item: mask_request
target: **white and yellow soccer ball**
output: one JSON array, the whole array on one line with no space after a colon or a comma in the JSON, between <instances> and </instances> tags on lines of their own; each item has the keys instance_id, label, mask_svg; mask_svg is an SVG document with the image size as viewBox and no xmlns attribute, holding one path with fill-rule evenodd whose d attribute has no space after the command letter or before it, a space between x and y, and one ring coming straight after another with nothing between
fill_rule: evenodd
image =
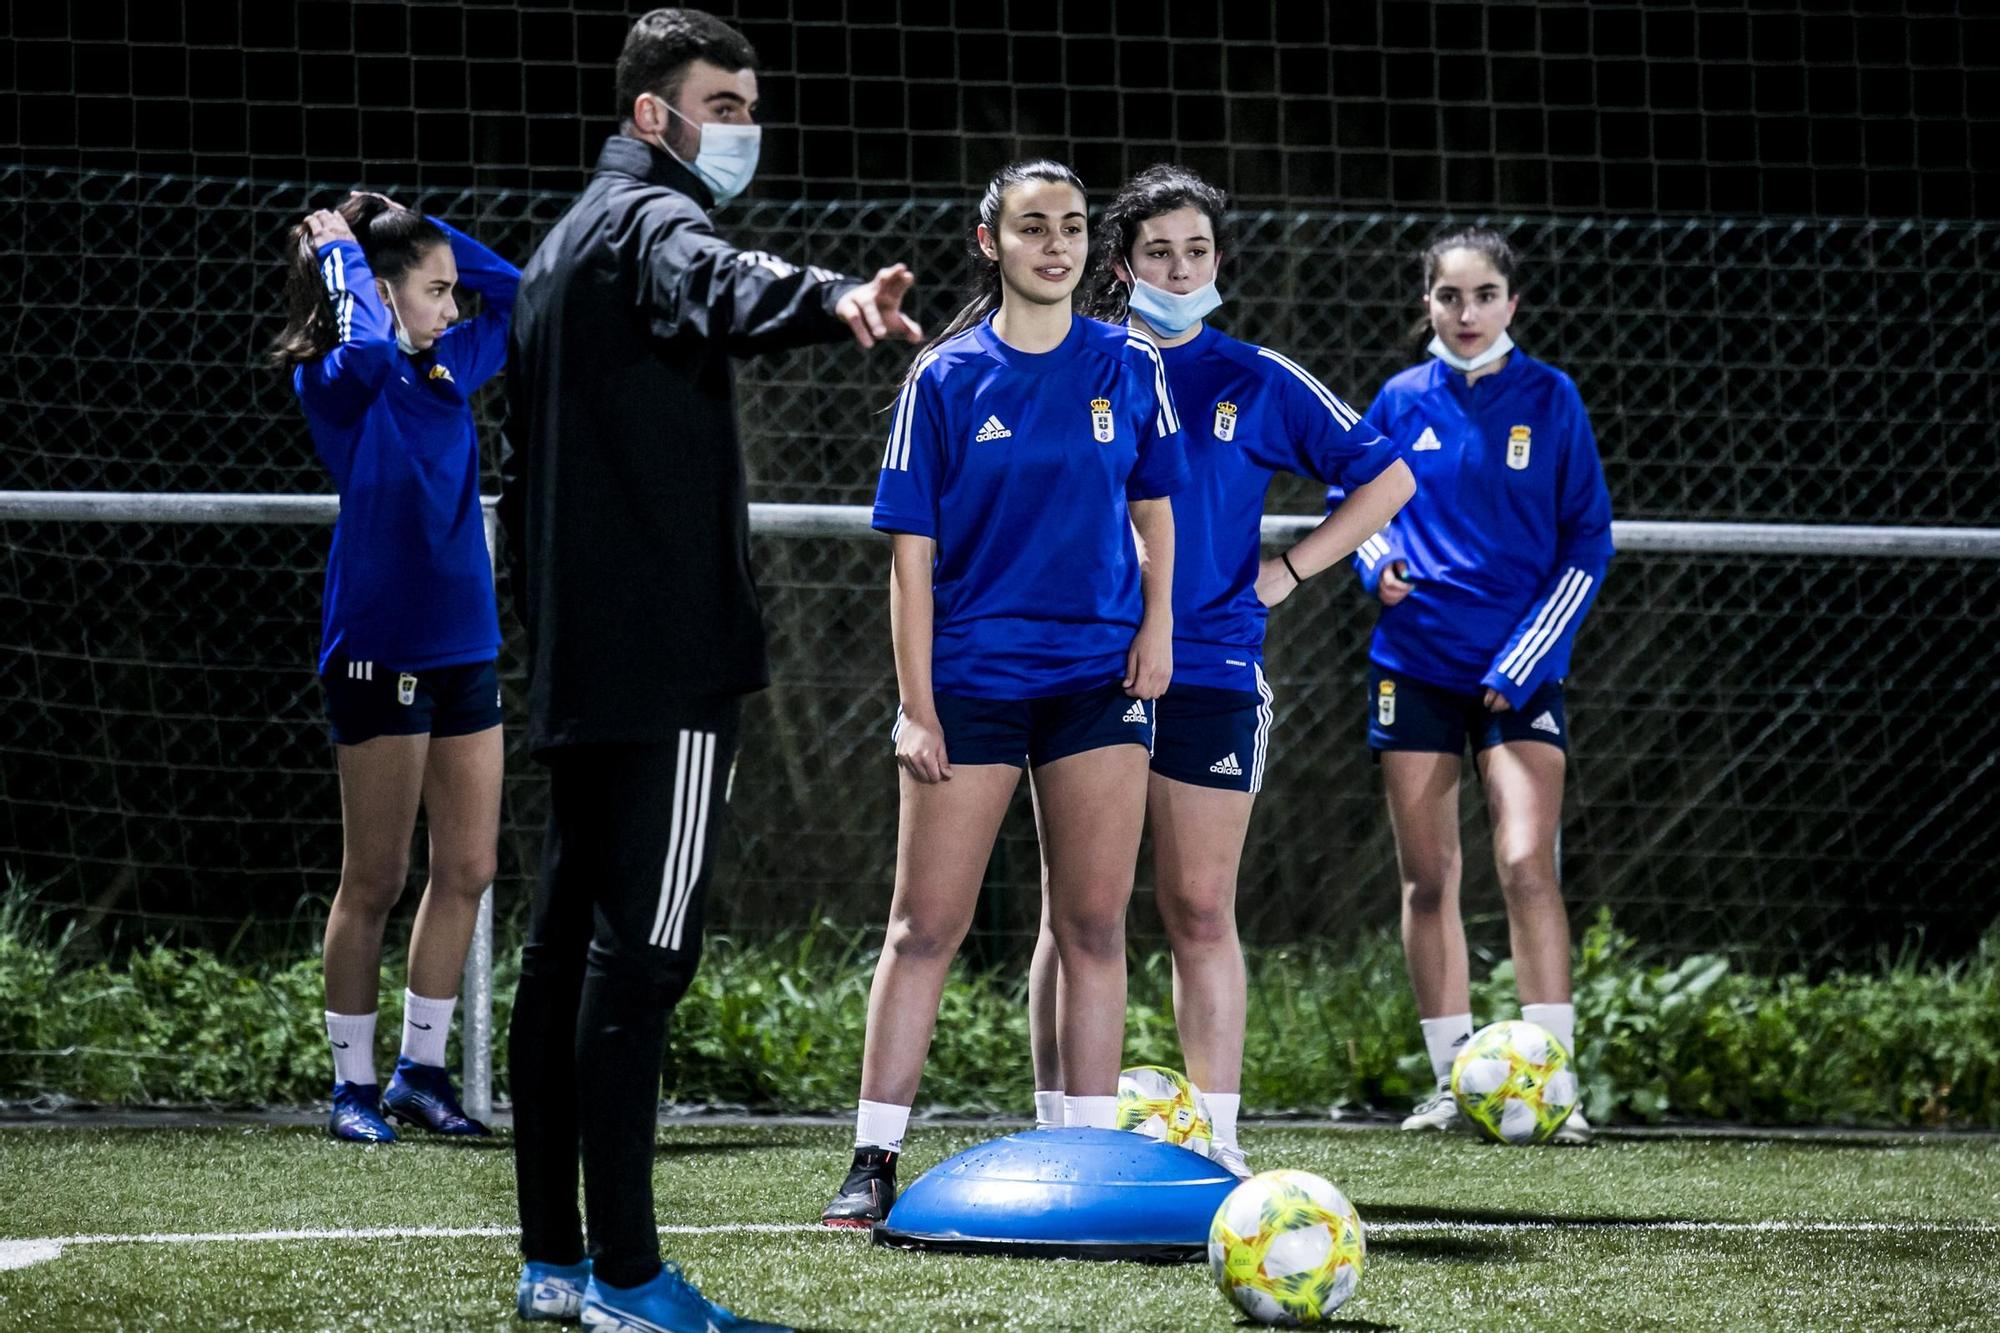
<instances>
[{"instance_id":1,"label":"white and yellow soccer ball","mask_svg":"<svg viewBox=\"0 0 2000 1333\"><path fill-rule=\"evenodd\" d=\"M1163 1066L1134 1066L1120 1072L1114 1126L1206 1154L1212 1138L1212 1122L1200 1091L1179 1072Z\"/></svg>"},{"instance_id":2,"label":"white and yellow soccer ball","mask_svg":"<svg viewBox=\"0 0 2000 1333\"><path fill-rule=\"evenodd\" d=\"M1320 1176L1297 1170L1270 1170L1238 1185L1226 1198L1211 1223L1208 1251L1212 1275L1225 1296L1250 1319L1266 1325L1310 1326L1329 1320L1354 1293L1365 1265L1366 1246L1360 1216L1338 1188Z\"/></svg>"},{"instance_id":3,"label":"white and yellow soccer ball","mask_svg":"<svg viewBox=\"0 0 2000 1333\"><path fill-rule=\"evenodd\" d=\"M1485 1136L1497 1142L1523 1146L1547 1142L1563 1124L1579 1100L1579 1089L1568 1053L1546 1029L1523 1019L1492 1023L1473 1035L1454 1061L1451 1077L1452 1093L1465 1117Z\"/></svg>"}]
</instances>

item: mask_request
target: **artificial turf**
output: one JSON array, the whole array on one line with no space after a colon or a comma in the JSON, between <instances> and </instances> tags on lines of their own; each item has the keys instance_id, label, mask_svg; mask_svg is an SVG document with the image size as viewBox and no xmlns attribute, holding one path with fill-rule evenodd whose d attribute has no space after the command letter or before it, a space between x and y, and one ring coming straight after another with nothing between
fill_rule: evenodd
<instances>
[{"instance_id":1,"label":"artificial turf","mask_svg":"<svg viewBox=\"0 0 2000 1333\"><path fill-rule=\"evenodd\" d=\"M1509 1150L1460 1139L1285 1124L1246 1129L1253 1166L1298 1166L1336 1181L1372 1226L1368 1266L1343 1326L1409 1329L1993 1329L2000 1306L2000 1144L1989 1138L1609 1137L1587 1150ZM385 1227L505 1227L513 1221L511 1162L504 1145L422 1141L362 1150L332 1143L310 1128L100 1129L25 1127L0 1130L0 1239ZM73 1244L51 1261L0 1273L0 1328L509 1329L516 1248L507 1234L450 1237ZM743 1313L817 1329L1225 1329L1235 1317L1199 1265L1164 1267L909 1254L870 1246L859 1234L812 1231L666 1235L665 1248L710 1295ZM661 1222L670 1225L811 1223L846 1164L841 1127L752 1122L665 1128L655 1165ZM917 1128L904 1163L905 1182L942 1157L1000 1130Z\"/></svg>"}]
</instances>

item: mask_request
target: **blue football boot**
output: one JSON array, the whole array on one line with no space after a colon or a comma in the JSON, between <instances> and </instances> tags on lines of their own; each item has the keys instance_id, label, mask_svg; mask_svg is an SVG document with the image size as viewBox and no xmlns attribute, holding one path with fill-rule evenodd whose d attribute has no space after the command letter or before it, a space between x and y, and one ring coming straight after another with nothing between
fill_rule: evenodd
<instances>
[{"instance_id":1,"label":"blue football boot","mask_svg":"<svg viewBox=\"0 0 2000 1333\"><path fill-rule=\"evenodd\" d=\"M445 1068L418 1064L399 1056L392 1079L381 1100L387 1113L402 1122L444 1135L485 1136L491 1132L484 1124L467 1116L459 1102Z\"/></svg>"},{"instance_id":2,"label":"blue football boot","mask_svg":"<svg viewBox=\"0 0 2000 1333\"><path fill-rule=\"evenodd\" d=\"M705 1298L682 1274L676 1264L666 1263L657 1277L634 1288L620 1288L603 1283L594 1274L587 1285L582 1308L582 1320L585 1327L620 1333L792 1333L787 1327L742 1318Z\"/></svg>"},{"instance_id":3,"label":"blue football boot","mask_svg":"<svg viewBox=\"0 0 2000 1333\"><path fill-rule=\"evenodd\" d=\"M379 1104L380 1090L378 1085L336 1082L333 1087L333 1098L329 1121L329 1134L336 1140L364 1143L394 1143L398 1136L381 1114Z\"/></svg>"},{"instance_id":4,"label":"blue football boot","mask_svg":"<svg viewBox=\"0 0 2000 1333\"><path fill-rule=\"evenodd\" d=\"M517 1286L517 1309L520 1319L527 1321L575 1322L579 1317L591 1269L590 1261L586 1259L578 1263L564 1266L532 1261L524 1263Z\"/></svg>"}]
</instances>

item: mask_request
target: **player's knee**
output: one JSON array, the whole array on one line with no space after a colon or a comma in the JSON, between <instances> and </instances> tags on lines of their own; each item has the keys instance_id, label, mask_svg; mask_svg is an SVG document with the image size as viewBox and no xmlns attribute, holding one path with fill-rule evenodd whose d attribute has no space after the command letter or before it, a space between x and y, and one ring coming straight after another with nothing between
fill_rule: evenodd
<instances>
[{"instance_id":1,"label":"player's knee","mask_svg":"<svg viewBox=\"0 0 2000 1333\"><path fill-rule=\"evenodd\" d=\"M926 914L911 914L897 917L890 922L885 947L900 960L919 964L947 961L955 955L968 926L964 921Z\"/></svg>"},{"instance_id":2,"label":"player's knee","mask_svg":"<svg viewBox=\"0 0 2000 1333\"><path fill-rule=\"evenodd\" d=\"M1123 958L1125 950L1125 919L1122 912L1067 912L1055 922L1055 932L1059 951L1066 967L1078 963L1099 963Z\"/></svg>"},{"instance_id":3,"label":"player's knee","mask_svg":"<svg viewBox=\"0 0 2000 1333\"><path fill-rule=\"evenodd\" d=\"M408 878L408 860L384 859L370 862L351 862L344 865L336 899L336 908L373 920L384 919L402 895Z\"/></svg>"},{"instance_id":4,"label":"player's knee","mask_svg":"<svg viewBox=\"0 0 2000 1333\"><path fill-rule=\"evenodd\" d=\"M1553 866L1546 857L1534 855L1501 857L1496 867L1501 889L1510 909L1560 901L1560 890Z\"/></svg>"},{"instance_id":5,"label":"player's knee","mask_svg":"<svg viewBox=\"0 0 2000 1333\"><path fill-rule=\"evenodd\" d=\"M493 881L497 866L497 858L492 851L480 853L462 854L440 859L431 866L429 891L461 899L469 899L474 905Z\"/></svg>"},{"instance_id":6,"label":"player's knee","mask_svg":"<svg viewBox=\"0 0 2000 1333\"><path fill-rule=\"evenodd\" d=\"M1410 914L1422 916L1436 915L1455 909L1455 893L1449 878L1441 873L1410 876L1403 881L1403 892L1405 908Z\"/></svg>"},{"instance_id":7,"label":"player's knee","mask_svg":"<svg viewBox=\"0 0 2000 1333\"><path fill-rule=\"evenodd\" d=\"M1171 943L1176 949L1185 948L1203 950L1230 943L1236 936L1234 906L1229 883L1220 883L1207 886L1195 886L1183 901L1176 901L1170 906L1164 898L1160 900L1161 915Z\"/></svg>"}]
</instances>

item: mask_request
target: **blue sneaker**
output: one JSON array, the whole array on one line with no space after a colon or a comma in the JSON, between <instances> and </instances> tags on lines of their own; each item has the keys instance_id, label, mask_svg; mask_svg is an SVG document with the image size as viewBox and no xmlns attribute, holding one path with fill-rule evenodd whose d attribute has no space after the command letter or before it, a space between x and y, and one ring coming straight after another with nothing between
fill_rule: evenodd
<instances>
[{"instance_id":1,"label":"blue sneaker","mask_svg":"<svg viewBox=\"0 0 2000 1333\"><path fill-rule=\"evenodd\" d=\"M665 1263L659 1276L637 1287L621 1288L602 1283L594 1274L587 1284L582 1307L582 1323L587 1327L621 1333L792 1333L787 1327L744 1319L707 1300L682 1274L676 1264Z\"/></svg>"},{"instance_id":2,"label":"blue sneaker","mask_svg":"<svg viewBox=\"0 0 2000 1333\"><path fill-rule=\"evenodd\" d=\"M523 1321L574 1322L579 1317L591 1268L590 1261L586 1259L576 1264L562 1266L533 1261L524 1263L517 1286L517 1312Z\"/></svg>"},{"instance_id":3,"label":"blue sneaker","mask_svg":"<svg viewBox=\"0 0 2000 1333\"><path fill-rule=\"evenodd\" d=\"M491 1132L485 1125L467 1116L461 1107L447 1071L441 1067L416 1064L405 1057L399 1057L392 1079L381 1100L385 1110L401 1122L446 1135L485 1136Z\"/></svg>"},{"instance_id":4,"label":"blue sneaker","mask_svg":"<svg viewBox=\"0 0 2000 1333\"><path fill-rule=\"evenodd\" d=\"M336 1140L364 1143L394 1143L398 1136L381 1115L379 1107L380 1090L378 1085L336 1082L333 1087L333 1098L329 1121L329 1134Z\"/></svg>"}]
</instances>

